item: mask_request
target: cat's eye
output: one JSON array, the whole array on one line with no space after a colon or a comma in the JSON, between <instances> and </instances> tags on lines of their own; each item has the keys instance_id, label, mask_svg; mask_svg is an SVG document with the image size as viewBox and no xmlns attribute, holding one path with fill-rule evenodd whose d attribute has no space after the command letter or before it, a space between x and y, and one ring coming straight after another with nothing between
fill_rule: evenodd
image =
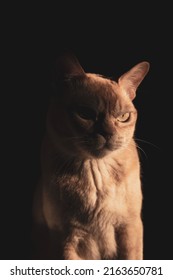
<instances>
[{"instance_id":1,"label":"cat's eye","mask_svg":"<svg viewBox=\"0 0 173 280\"><path fill-rule=\"evenodd\" d=\"M118 116L117 119L119 122L127 122L130 118L130 113L128 112L123 114Z\"/></svg>"},{"instance_id":2,"label":"cat's eye","mask_svg":"<svg viewBox=\"0 0 173 280\"><path fill-rule=\"evenodd\" d=\"M75 113L81 118L87 120L96 120L97 114L92 108L81 106L80 106L76 108Z\"/></svg>"}]
</instances>

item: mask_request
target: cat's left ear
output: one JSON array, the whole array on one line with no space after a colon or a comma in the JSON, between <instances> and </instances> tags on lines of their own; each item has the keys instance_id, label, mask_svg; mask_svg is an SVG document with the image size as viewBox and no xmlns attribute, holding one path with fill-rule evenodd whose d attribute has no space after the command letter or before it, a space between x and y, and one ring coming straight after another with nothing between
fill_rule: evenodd
<instances>
[{"instance_id":1,"label":"cat's left ear","mask_svg":"<svg viewBox=\"0 0 173 280\"><path fill-rule=\"evenodd\" d=\"M57 57L56 62L56 78L59 79L66 79L76 77L81 77L85 76L85 72L79 62L76 56L70 51L66 51Z\"/></svg>"},{"instance_id":2,"label":"cat's left ear","mask_svg":"<svg viewBox=\"0 0 173 280\"><path fill-rule=\"evenodd\" d=\"M136 95L136 91L138 87L148 72L149 70L150 65L148 62L144 61L144 62L139 63L132 68L127 72L124 74L119 78L118 83L123 90L128 94L131 100L133 100L134 99Z\"/></svg>"}]
</instances>

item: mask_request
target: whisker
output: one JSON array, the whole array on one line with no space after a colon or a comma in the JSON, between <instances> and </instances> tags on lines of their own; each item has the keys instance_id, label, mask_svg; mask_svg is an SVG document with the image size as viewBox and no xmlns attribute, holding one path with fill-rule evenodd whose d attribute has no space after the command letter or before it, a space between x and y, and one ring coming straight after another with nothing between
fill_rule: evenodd
<instances>
[{"instance_id":1,"label":"whisker","mask_svg":"<svg viewBox=\"0 0 173 280\"><path fill-rule=\"evenodd\" d=\"M148 157L145 151L135 142L130 144L137 147L136 148L140 151L142 151L146 158L147 160L148 158Z\"/></svg>"},{"instance_id":2,"label":"whisker","mask_svg":"<svg viewBox=\"0 0 173 280\"><path fill-rule=\"evenodd\" d=\"M137 149L138 149L143 152L144 156L145 154L146 159L148 159L148 157L144 150L138 145L136 144Z\"/></svg>"},{"instance_id":3,"label":"whisker","mask_svg":"<svg viewBox=\"0 0 173 280\"><path fill-rule=\"evenodd\" d=\"M156 145L148 141L142 139L136 138L134 138L135 141L139 141L150 145L154 147L155 147L155 148L160 150L160 148Z\"/></svg>"}]
</instances>

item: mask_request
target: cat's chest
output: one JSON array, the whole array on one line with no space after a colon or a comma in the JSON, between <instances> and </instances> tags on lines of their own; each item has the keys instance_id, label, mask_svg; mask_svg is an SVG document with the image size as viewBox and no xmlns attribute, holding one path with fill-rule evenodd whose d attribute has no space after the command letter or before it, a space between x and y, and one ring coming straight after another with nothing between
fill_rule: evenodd
<instances>
[{"instance_id":1,"label":"cat's chest","mask_svg":"<svg viewBox=\"0 0 173 280\"><path fill-rule=\"evenodd\" d=\"M126 195L125 188L125 184L122 179L123 175L123 171L122 167L115 162L108 162L101 160L100 161L96 160L91 160L93 161L88 162L87 171L88 197L88 202L91 206L91 207L95 208L96 213L100 211L104 211L106 215L118 213L123 213L125 209L125 199Z\"/></svg>"},{"instance_id":2,"label":"cat's chest","mask_svg":"<svg viewBox=\"0 0 173 280\"><path fill-rule=\"evenodd\" d=\"M115 196L115 178L114 178L111 166L107 165L106 165L104 161L93 160L88 162L88 165L86 169L87 179L88 189L93 190L96 196L104 197L108 195L110 193L113 195L111 196Z\"/></svg>"}]
</instances>

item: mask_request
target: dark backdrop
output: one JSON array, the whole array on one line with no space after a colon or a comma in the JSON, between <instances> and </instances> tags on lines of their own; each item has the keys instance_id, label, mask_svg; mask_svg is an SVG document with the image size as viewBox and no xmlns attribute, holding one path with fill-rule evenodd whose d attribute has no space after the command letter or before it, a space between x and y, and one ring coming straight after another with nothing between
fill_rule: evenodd
<instances>
[{"instance_id":1,"label":"dark backdrop","mask_svg":"<svg viewBox=\"0 0 173 280\"><path fill-rule=\"evenodd\" d=\"M144 199L143 206L144 236L144 259L173 259L172 246L172 216L173 212L172 191L172 142L171 138L172 128L172 66L171 25L168 7L161 7L154 8L141 6L132 15L126 6L111 12L112 8L103 8L101 13L92 7L85 12L85 7L74 14L69 7L62 15L60 7L53 16L50 12L49 17L40 11L34 12L25 19L24 13L21 20L10 21L10 31L7 35L8 39L6 60L6 65L8 72L5 102L1 104L4 110L3 118L5 125L3 152L5 152L3 163L5 167L5 180L1 187L2 191L2 202L1 253L1 259L31 259L31 215L32 195L39 172L39 151L44 128L45 113L47 108L53 64L58 53L67 48L75 53L85 71L111 76L119 76L136 64L144 60L149 61L151 66L150 71L140 86L134 101L139 113L136 131L136 137L141 140L137 141L141 148L140 153Z\"/></svg>"}]
</instances>

